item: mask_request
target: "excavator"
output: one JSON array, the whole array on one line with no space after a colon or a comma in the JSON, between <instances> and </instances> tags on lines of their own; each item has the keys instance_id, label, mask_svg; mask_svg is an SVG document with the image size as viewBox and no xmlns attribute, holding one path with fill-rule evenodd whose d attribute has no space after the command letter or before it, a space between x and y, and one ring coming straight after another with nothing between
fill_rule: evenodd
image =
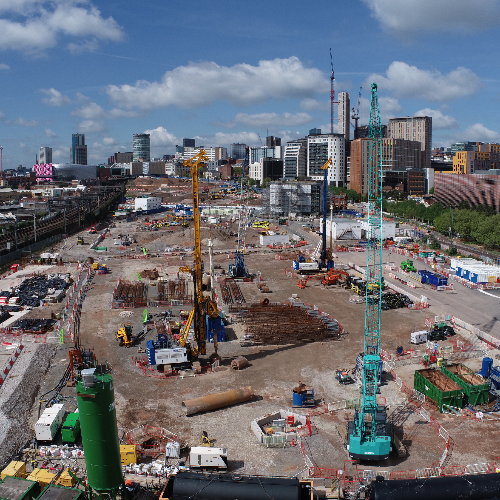
<instances>
[{"instance_id":1,"label":"excavator","mask_svg":"<svg viewBox=\"0 0 500 500\"><path fill-rule=\"evenodd\" d=\"M132 325L128 324L126 324L118 330L115 336L116 340L118 341L120 346L130 347L132 346L134 341L132 333Z\"/></svg>"},{"instance_id":2,"label":"excavator","mask_svg":"<svg viewBox=\"0 0 500 500\"><path fill-rule=\"evenodd\" d=\"M349 273L345 271L332 268L331 268L325 276L321 283L324 285L333 285L345 278L349 277Z\"/></svg>"},{"instance_id":3,"label":"excavator","mask_svg":"<svg viewBox=\"0 0 500 500\"><path fill-rule=\"evenodd\" d=\"M202 280L203 276L202 267L200 225L199 197L198 184L198 169L204 166L208 159L205 150L201 149L196 156L184 161L184 165L190 169L192 181L194 235L195 242L193 255L194 257L194 268L180 267L179 272L188 272L193 276L194 286L194 303L179 339L180 346L186 348L188 352L188 357L192 359L200 355L206 355L207 331L207 323L206 318L217 318L219 314L216 303L207 296L203 296L203 289ZM188 341L188 335L192 324L194 331L194 336L197 346L193 348ZM212 357L215 359L219 357L217 353L217 343L216 336L214 336L214 343L215 353Z\"/></svg>"}]
</instances>

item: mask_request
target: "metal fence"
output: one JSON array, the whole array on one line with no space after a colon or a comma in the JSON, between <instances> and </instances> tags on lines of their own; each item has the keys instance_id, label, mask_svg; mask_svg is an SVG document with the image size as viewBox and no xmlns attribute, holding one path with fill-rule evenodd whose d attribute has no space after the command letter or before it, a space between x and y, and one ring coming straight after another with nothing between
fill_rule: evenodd
<instances>
[{"instance_id":1,"label":"metal fence","mask_svg":"<svg viewBox=\"0 0 500 500\"><path fill-rule=\"evenodd\" d=\"M63 238L63 233L55 235L22 248L0 256L0 265L6 264L22 257L27 252L33 252L49 246L59 241Z\"/></svg>"}]
</instances>

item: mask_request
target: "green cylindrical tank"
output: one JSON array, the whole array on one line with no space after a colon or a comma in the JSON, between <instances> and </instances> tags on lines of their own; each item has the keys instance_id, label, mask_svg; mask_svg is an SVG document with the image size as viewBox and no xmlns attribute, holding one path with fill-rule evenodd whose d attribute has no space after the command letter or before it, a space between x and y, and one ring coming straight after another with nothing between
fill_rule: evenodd
<instances>
[{"instance_id":1,"label":"green cylindrical tank","mask_svg":"<svg viewBox=\"0 0 500 500\"><path fill-rule=\"evenodd\" d=\"M114 397L113 378L109 373L100 373L101 369L94 369L82 370L82 375L76 384L77 399L80 419L82 440L84 451L89 486L99 492L113 492L120 488L124 481L122 471Z\"/></svg>"}]
</instances>

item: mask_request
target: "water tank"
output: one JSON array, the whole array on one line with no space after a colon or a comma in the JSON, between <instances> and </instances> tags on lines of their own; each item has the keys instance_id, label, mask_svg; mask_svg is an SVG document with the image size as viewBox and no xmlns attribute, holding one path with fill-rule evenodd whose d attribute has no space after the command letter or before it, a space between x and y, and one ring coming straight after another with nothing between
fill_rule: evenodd
<instances>
[{"instance_id":1,"label":"water tank","mask_svg":"<svg viewBox=\"0 0 500 500\"><path fill-rule=\"evenodd\" d=\"M102 366L94 370L92 382L88 372L83 381L81 377L76 384L77 401L80 418L82 440L84 451L89 487L99 492L116 492L122 485L124 480L122 473L113 384L113 378Z\"/></svg>"},{"instance_id":2,"label":"water tank","mask_svg":"<svg viewBox=\"0 0 500 500\"><path fill-rule=\"evenodd\" d=\"M482 367L480 372L479 373L482 377L486 379L489 377L492 365L493 365L493 359L489 357L484 357L482 361Z\"/></svg>"}]
</instances>

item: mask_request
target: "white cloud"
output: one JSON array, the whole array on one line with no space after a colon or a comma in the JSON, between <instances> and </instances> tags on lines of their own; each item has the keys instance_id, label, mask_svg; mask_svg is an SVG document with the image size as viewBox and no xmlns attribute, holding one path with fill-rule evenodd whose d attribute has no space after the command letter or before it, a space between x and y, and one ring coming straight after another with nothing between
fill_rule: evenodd
<instances>
[{"instance_id":1,"label":"white cloud","mask_svg":"<svg viewBox=\"0 0 500 500\"><path fill-rule=\"evenodd\" d=\"M500 25L500 0L417 0L362 0L371 9L373 17L377 19L383 28L402 39L412 39L419 32L440 32L445 31L460 35L467 33L489 29Z\"/></svg>"},{"instance_id":2,"label":"white cloud","mask_svg":"<svg viewBox=\"0 0 500 500\"><path fill-rule=\"evenodd\" d=\"M197 144L203 144L207 147L212 146L228 146L233 143L243 143L252 146L260 146L260 143L258 134L254 132L244 132L225 133L223 132L217 132L212 135L195 136Z\"/></svg>"},{"instance_id":3,"label":"white cloud","mask_svg":"<svg viewBox=\"0 0 500 500\"><path fill-rule=\"evenodd\" d=\"M18 118L18 119L13 122L13 124L28 127L35 127L39 125L39 124L37 121L33 120L27 120L21 117Z\"/></svg>"},{"instance_id":4,"label":"white cloud","mask_svg":"<svg viewBox=\"0 0 500 500\"><path fill-rule=\"evenodd\" d=\"M448 115L444 115L441 110L434 110L429 108L425 108L420 110L415 113L415 116L432 116L432 129L451 129L460 127L458 121L454 118Z\"/></svg>"},{"instance_id":5,"label":"white cloud","mask_svg":"<svg viewBox=\"0 0 500 500\"><path fill-rule=\"evenodd\" d=\"M238 113L233 120L227 123L220 123L219 125L230 128L234 127L238 124L254 127L271 127L280 125L291 126L299 126L311 122L313 118L309 114L305 113L292 114L287 112L282 114L278 114L273 112L268 113L261 113L252 115L245 113Z\"/></svg>"},{"instance_id":6,"label":"white cloud","mask_svg":"<svg viewBox=\"0 0 500 500\"><path fill-rule=\"evenodd\" d=\"M500 142L500 133L486 128L482 123L477 123L468 126L463 134L461 134L462 137L466 137L468 141L474 141L490 143L492 142L496 143Z\"/></svg>"},{"instance_id":7,"label":"white cloud","mask_svg":"<svg viewBox=\"0 0 500 500\"><path fill-rule=\"evenodd\" d=\"M78 129L83 133L95 133L102 132L104 129L104 121L100 120L87 119L79 123Z\"/></svg>"},{"instance_id":8,"label":"white cloud","mask_svg":"<svg viewBox=\"0 0 500 500\"><path fill-rule=\"evenodd\" d=\"M96 51L99 45L99 41L95 38L91 38L93 39L83 41L79 43L70 42L67 47L71 54L76 55L86 52L92 52Z\"/></svg>"},{"instance_id":9,"label":"white cloud","mask_svg":"<svg viewBox=\"0 0 500 500\"><path fill-rule=\"evenodd\" d=\"M50 106L59 107L69 104L72 100L67 96L62 94L54 88L48 89L40 89L41 92L49 97L42 98L42 102Z\"/></svg>"},{"instance_id":10,"label":"white cloud","mask_svg":"<svg viewBox=\"0 0 500 500\"><path fill-rule=\"evenodd\" d=\"M402 107L399 103L397 99L389 97L381 97L378 99L379 103L379 107L382 121L387 121L388 118L392 118L396 116L402 109ZM369 107L368 112L369 114Z\"/></svg>"},{"instance_id":11,"label":"white cloud","mask_svg":"<svg viewBox=\"0 0 500 500\"><path fill-rule=\"evenodd\" d=\"M0 11L10 14L9 18L0 19L0 50L18 50L24 52L37 53L56 46L60 36L64 35L78 39L83 39L78 44L84 47L89 43L93 49L97 40L105 40L118 41L122 39L123 33L122 29L112 17L103 18L100 11L88 0L2 0ZM71 42L70 48L74 49L75 43Z\"/></svg>"},{"instance_id":12,"label":"white cloud","mask_svg":"<svg viewBox=\"0 0 500 500\"><path fill-rule=\"evenodd\" d=\"M319 111L326 111L330 110L330 101L318 101L312 98L305 98L300 103L300 108L305 111L312 111L310 112Z\"/></svg>"},{"instance_id":13,"label":"white cloud","mask_svg":"<svg viewBox=\"0 0 500 500\"><path fill-rule=\"evenodd\" d=\"M146 134L150 134L150 141L152 147L163 147L174 146L180 142L180 141L174 134L170 132L162 126L157 127L157 128L145 131Z\"/></svg>"},{"instance_id":14,"label":"white cloud","mask_svg":"<svg viewBox=\"0 0 500 500\"><path fill-rule=\"evenodd\" d=\"M57 134L50 129L45 129L45 133L46 137L51 138L57 137Z\"/></svg>"},{"instance_id":15,"label":"white cloud","mask_svg":"<svg viewBox=\"0 0 500 500\"><path fill-rule=\"evenodd\" d=\"M105 118L106 114L104 110L101 106L94 102L85 102L82 106L71 113L72 114L88 120L103 119Z\"/></svg>"},{"instance_id":16,"label":"white cloud","mask_svg":"<svg viewBox=\"0 0 500 500\"><path fill-rule=\"evenodd\" d=\"M146 110L176 106L180 108L194 108L207 106L216 101L225 101L235 105L248 105L265 102L270 99L306 98L328 90L328 81L318 68L306 68L296 56L285 59L263 60L256 66L245 64L238 64L231 67L220 66L213 62L190 63L186 66L181 66L165 73L160 82L139 81L134 85L109 85L106 90L111 99L121 107L128 109L135 108Z\"/></svg>"},{"instance_id":17,"label":"white cloud","mask_svg":"<svg viewBox=\"0 0 500 500\"><path fill-rule=\"evenodd\" d=\"M373 74L366 80L369 87L368 82L376 82L380 90L391 90L396 97L423 99L430 101L448 101L468 96L474 93L480 86L480 80L472 71L466 68L460 67L444 75L438 71L423 70L400 61L394 61L389 67L385 76Z\"/></svg>"},{"instance_id":18,"label":"white cloud","mask_svg":"<svg viewBox=\"0 0 500 500\"><path fill-rule=\"evenodd\" d=\"M113 137L105 136L107 137L103 137L103 144L108 146L117 144L117 142Z\"/></svg>"},{"instance_id":19,"label":"white cloud","mask_svg":"<svg viewBox=\"0 0 500 500\"><path fill-rule=\"evenodd\" d=\"M0 63L0 70L9 70L10 68L10 66L6 65L8 64Z\"/></svg>"},{"instance_id":20,"label":"white cloud","mask_svg":"<svg viewBox=\"0 0 500 500\"><path fill-rule=\"evenodd\" d=\"M0 111L0 121L4 121L5 119L5 115L4 113Z\"/></svg>"}]
</instances>

